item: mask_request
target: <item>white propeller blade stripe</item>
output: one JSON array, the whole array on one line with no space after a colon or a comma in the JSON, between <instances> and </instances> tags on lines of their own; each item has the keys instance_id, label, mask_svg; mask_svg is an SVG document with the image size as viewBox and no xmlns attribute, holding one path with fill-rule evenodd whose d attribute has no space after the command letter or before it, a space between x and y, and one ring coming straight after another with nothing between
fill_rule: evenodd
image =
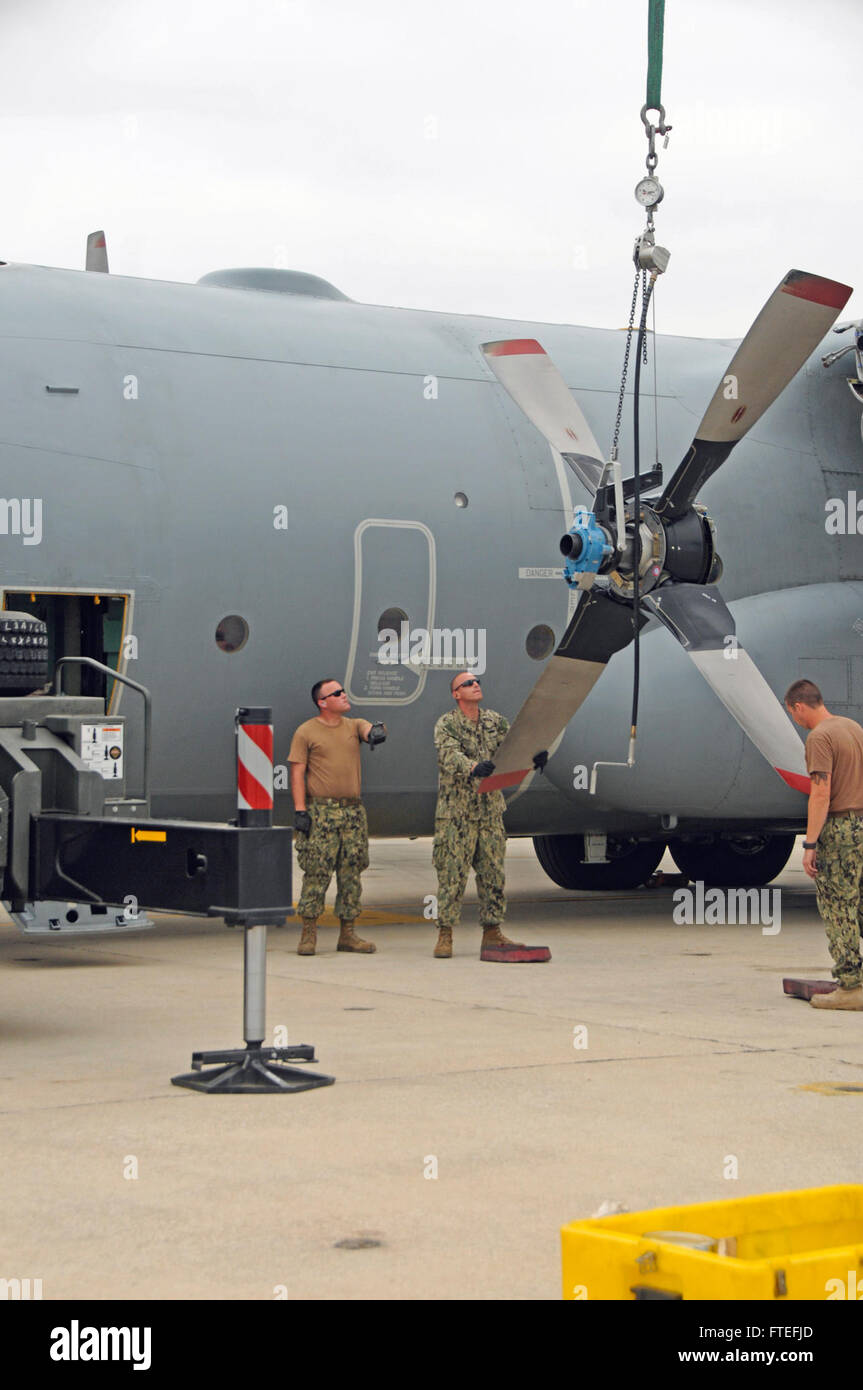
<instances>
[{"instance_id":1,"label":"white propeller blade stripe","mask_svg":"<svg viewBox=\"0 0 863 1390\"><path fill-rule=\"evenodd\" d=\"M563 455L592 496L598 487L604 468L602 454L582 412L558 370L538 341L531 339L515 339L483 344L482 349L488 365L516 403L553 448Z\"/></svg>"},{"instance_id":2,"label":"white propeller blade stripe","mask_svg":"<svg viewBox=\"0 0 863 1390\"><path fill-rule=\"evenodd\" d=\"M810 780L806 770L804 748L781 704L761 673L746 651L738 646L730 660L723 649L692 650L689 654L704 678L747 736L786 783L797 790L809 794Z\"/></svg>"}]
</instances>

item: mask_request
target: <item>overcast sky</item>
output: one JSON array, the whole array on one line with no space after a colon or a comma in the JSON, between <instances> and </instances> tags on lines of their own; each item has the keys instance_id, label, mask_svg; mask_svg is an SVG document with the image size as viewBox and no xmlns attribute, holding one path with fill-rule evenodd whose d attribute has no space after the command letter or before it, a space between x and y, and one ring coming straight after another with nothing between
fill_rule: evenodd
<instances>
[{"instance_id":1,"label":"overcast sky","mask_svg":"<svg viewBox=\"0 0 863 1390\"><path fill-rule=\"evenodd\" d=\"M631 291L631 248L644 217L632 195L648 149L639 116L646 88L646 0L200 0L0 0L0 259L81 268L88 230L106 228L112 272L188 282L217 267L275 265L317 273L364 302L611 327L626 323ZM863 316L859 100L863 28L860 0L667 0L663 98L673 133L658 168L667 195L657 214L658 239L673 255L657 294L657 331L738 338L787 269L797 267L862 286L847 310Z\"/></svg>"}]
</instances>

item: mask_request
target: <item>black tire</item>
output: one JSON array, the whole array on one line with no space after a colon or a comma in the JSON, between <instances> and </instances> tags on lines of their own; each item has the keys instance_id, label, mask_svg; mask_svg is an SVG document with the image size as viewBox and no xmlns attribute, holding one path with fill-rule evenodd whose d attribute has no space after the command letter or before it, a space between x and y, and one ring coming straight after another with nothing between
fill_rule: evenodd
<instances>
[{"instance_id":1,"label":"black tire","mask_svg":"<svg viewBox=\"0 0 863 1390\"><path fill-rule=\"evenodd\" d=\"M25 694L45 685L50 677L47 628L46 623L28 613L0 610L0 695Z\"/></svg>"},{"instance_id":2,"label":"black tire","mask_svg":"<svg viewBox=\"0 0 863 1390\"><path fill-rule=\"evenodd\" d=\"M582 862L584 854L584 839L582 835L559 835L533 836L533 842L539 862L550 878L561 887L569 890L600 891L632 889L644 883L656 869L665 851L665 843L661 841L631 841L625 837L608 836L607 851L609 862L605 864L589 864Z\"/></svg>"},{"instance_id":3,"label":"black tire","mask_svg":"<svg viewBox=\"0 0 863 1390\"><path fill-rule=\"evenodd\" d=\"M705 885L723 888L739 888L760 887L768 883L780 873L790 857L795 841L794 834L764 834L723 838L714 837L707 841L693 841L671 840L668 847L680 871L693 881L703 881Z\"/></svg>"}]
</instances>

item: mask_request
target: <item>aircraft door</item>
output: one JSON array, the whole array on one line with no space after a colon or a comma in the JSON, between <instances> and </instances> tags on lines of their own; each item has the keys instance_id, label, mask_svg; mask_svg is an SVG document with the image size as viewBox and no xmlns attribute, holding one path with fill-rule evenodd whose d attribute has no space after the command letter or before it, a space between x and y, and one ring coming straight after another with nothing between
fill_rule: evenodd
<instances>
[{"instance_id":1,"label":"aircraft door","mask_svg":"<svg viewBox=\"0 0 863 1390\"><path fill-rule=\"evenodd\" d=\"M38 588L24 591L5 587L2 591L2 607L7 610L31 613L47 624L49 665L53 676L54 663L62 656L89 656L112 668L125 672L128 654L125 636L129 629L133 594L108 591L78 590L59 592ZM92 669L74 664L65 671L63 692L76 695L95 696L106 699L108 711L115 709L121 687L117 682L108 683L108 677Z\"/></svg>"},{"instance_id":2,"label":"aircraft door","mask_svg":"<svg viewBox=\"0 0 863 1390\"><path fill-rule=\"evenodd\" d=\"M416 521L369 518L359 523L354 534L355 575L353 620L344 687L353 705L406 705L417 699L425 687L427 668L410 661L410 633L418 628L431 633L434 622L436 579L436 558L434 536L424 524ZM386 628L399 639L383 649L379 632Z\"/></svg>"}]
</instances>

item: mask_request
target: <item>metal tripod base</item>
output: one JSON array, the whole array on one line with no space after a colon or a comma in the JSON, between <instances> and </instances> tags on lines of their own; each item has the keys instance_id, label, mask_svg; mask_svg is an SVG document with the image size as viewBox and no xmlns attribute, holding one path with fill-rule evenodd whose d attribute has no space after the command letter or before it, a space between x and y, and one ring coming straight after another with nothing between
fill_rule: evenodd
<instances>
[{"instance_id":1,"label":"metal tripod base","mask_svg":"<svg viewBox=\"0 0 863 1390\"><path fill-rule=\"evenodd\" d=\"M192 1053L193 1072L172 1077L172 1084L203 1092L224 1094L229 1093L293 1093L334 1084L335 1077L308 1073L298 1068L281 1065L283 1060L288 1059L316 1062L313 1045L299 1045L280 1048L248 1044L246 1049ZM224 1063L206 1072L202 1068L209 1063Z\"/></svg>"}]
</instances>

